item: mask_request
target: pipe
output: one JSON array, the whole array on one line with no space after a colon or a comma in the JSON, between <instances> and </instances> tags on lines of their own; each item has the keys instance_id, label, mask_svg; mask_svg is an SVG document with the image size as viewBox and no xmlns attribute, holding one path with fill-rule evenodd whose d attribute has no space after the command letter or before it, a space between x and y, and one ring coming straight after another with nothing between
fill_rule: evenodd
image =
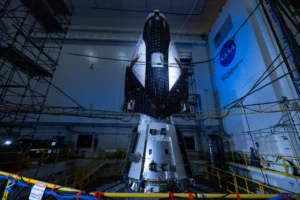
<instances>
[{"instance_id":1,"label":"pipe","mask_svg":"<svg viewBox=\"0 0 300 200\"><path fill-rule=\"evenodd\" d=\"M220 151L219 153L220 155L220 160L221 166L224 170L226 166L226 164L224 150L223 134L223 133L222 129L221 132L219 129L219 133L222 132L220 133L222 134L217 137L218 141L218 147Z\"/></svg>"},{"instance_id":2,"label":"pipe","mask_svg":"<svg viewBox=\"0 0 300 200\"><path fill-rule=\"evenodd\" d=\"M276 32L269 15L268 14L268 13L263 3L260 5L262 5L262 9L264 13L267 20L269 26L273 35L279 50L281 52L284 52L284 50L282 46L279 38ZM288 60L285 54L283 53L282 56L284 62L289 72L290 71L292 70L290 65L289 64ZM294 83L295 80L295 76L291 72L290 77ZM272 8L272 6L270 3L270 7Z\"/></svg>"},{"instance_id":3,"label":"pipe","mask_svg":"<svg viewBox=\"0 0 300 200\"><path fill-rule=\"evenodd\" d=\"M104 195L105 197L114 198L166 198L166 199L170 197L170 193L109 193L105 192ZM237 199L237 195L235 193L231 194L209 194L183 193L174 193L174 197L185 198L190 199L190 194L194 197L208 199ZM239 194L240 198L243 199L267 199L272 198L278 196L278 194ZM46 187L50 189L57 188L58 191L79 192L80 190L65 187L49 183L46 183ZM20 176L19 176L15 174L11 174L1 171L0 170L0 174L4 176L9 176L16 179L20 179ZM25 177L21 177L23 181L28 182L32 184L36 184L39 180L30 179ZM295 199L299 198L299 196L294 194L289 197ZM89 194L91 195L95 195L95 191Z\"/></svg>"},{"instance_id":4,"label":"pipe","mask_svg":"<svg viewBox=\"0 0 300 200\"><path fill-rule=\"evenodd\" d=\"M213 143L210 137L207 136L209 148L210 159L211 163L212 166L215 167L214 150L213 152Z\"/></svg>"},{"instance_id":5,"label":"pipe","mask_svg":"<svg viewBox=\"0 0 300 200\"><path fill-rule=\"evenodd\" d=\"M170 198L170 197L168 193L105 193L104 195L105 197L114 198L166 198L166 199ZM237 199L237 195L235 194L196 194L198 199L203 199L230 199ZM278 196L278 194L239 194L240 198L243 199L267 199L272 198ZM192 194L195 198L195 194L189 193L174 193L174 197L185 198L189 198L189 194ZM291 198L296 198L299 196L295 195L291 195Z\"/></svg>"}]
</instances>

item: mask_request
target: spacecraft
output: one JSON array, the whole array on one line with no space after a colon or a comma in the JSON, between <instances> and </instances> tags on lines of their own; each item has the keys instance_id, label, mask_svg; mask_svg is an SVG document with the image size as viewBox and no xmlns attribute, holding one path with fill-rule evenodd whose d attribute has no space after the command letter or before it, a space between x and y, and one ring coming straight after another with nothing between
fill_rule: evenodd
<instances>
[{"instance_id":1,"label":"spacecraft","mask_svg":"<svg viewBox=\"0 0 300 200\"><path fill-rule=\"evenodd\" d=\"M126 70L125 89L125 103L122 111L132 111L142 113L157 119L162 119L170 116L183 110L185 106L188 95L188 75L186 70L182 68L179 60L178 53L170 34L170 28L163 14L156 10L149 15L144 26L143 32L136 46L132 61L130 65Z\"/></svg>"},{"instance_id":2,"label":"spacecraft","mask_svg":"<svg viewBox=\"0 0 300 200\"><path fill-rule=\"evenodd\" d=\"M185 104L188 97L188 78L187 71L182 68L178 55L178 53L170 34L170 28L163 14L157 10L149 14L144 26L143 32L138 42L130 66L126 67L125 90L125 101L123 109L126 112L136 112L141 113L141 116L138 128L138 136L129 154L130 165L128 175L130 182L129 189L133 191L154 192L160 192L165 191L172 187L178 191L183 190L182 180L185 180L190 172L182 136L176 129L172 119L172 115L180 112L185 108Z\"/></svg>"}]
</instances>

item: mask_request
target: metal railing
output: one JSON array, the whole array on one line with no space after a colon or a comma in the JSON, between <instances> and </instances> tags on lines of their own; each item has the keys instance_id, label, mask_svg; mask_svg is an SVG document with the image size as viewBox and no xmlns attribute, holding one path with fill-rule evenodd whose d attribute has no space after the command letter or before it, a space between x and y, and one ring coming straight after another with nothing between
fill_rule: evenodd
<instances>
[{"instance_id":1,"label":"metal railing","mask_svg":"<svg viewBox=\"0 0 300 200\"><path fill-rule=\"evenodd\" d=\"M30 149L26 151L5 152L1 152L0 155L0 169L4 170L13 171L19 171L25 169L29 169L42 166L43 165L69 160L71 155L71 149L66 148L58 149L50 148L48 149Z\"/></svg>"},{"instance_id":2,"label":"metal railing","mask_svg":"<svg viewBox=\"0 0 300 200\"><path fill-rule=\"evenodd\" d=\"M209 152L205 152L193 151L188 151L187 154L189 157L191 161L208 161L210 160L210 156ZM214 154L215 158L215 161L218 162L218 154Z\"/></svg>"},{"instance_id":3,"label":"metal railing","mask_svg":"<svg viewBox=\"0 0 300 200\"><path fill-rule=\"evenodd\" d=\"M55 181L53 182L56 184L68 187L81 188L83 188L94 181L98 178L107 176L111 176L120 175L120 169L118 169L116 165L111 166L103 168L101 167L106 163L102 160L97 159L89 164L89 165L80 169L73 173L66 176Z\"/></svg>"},{"instance_id":4,"label":"metal railing","mask_svg":"<svg viewBox=\"0 0 300 200\"><path fill-rule=\"evenodd\" d=\"M300 176L300 157L287 156L283 155L275 154L255 154L251 159L251 152L235 151L232 151L224 153L226 162L229 162L250 167L257 168L274 173L299 178ZM188 155L192 161L210 161L209 153L193 151L188 151ZM215 160L219 160L217 154L215 154Z\"/></svg>"},{"instance_id":5,"label":"metal railing","mask_svg":"<svg viewBox=\"0 0 300 200\"><path fill-rule=\"evenodd\" d=\"M229 194L214 194L210 193L208 194L204 193L200 194L194 193L174 193L174 197L177 198L191 199L191 194L195 199L195 197L203 199L237 199L237 196L243 199L269 199L278 196L277 194L268 194L264 193L260 194L239 194L235 193ZM112 193L106 192L101 194L102 196L110 198L157 198L170 198L170 193ZM82 191L75 189L49 183L46 183L46 191L55 193L59 192L62 197L66 193L70 198L71 194L74 198L80 198L80 194L82 194ZM23 182L26 183L32 187L32 185L37 184L38 180L31 179L24 177L19 177L18 175L6 173L7 172L0 171L0 177L8 179L10 183L10 181L14 181L18 184L18 180L22 179ZM89 193L84 193L84 195L93 198L97 197L101 193L94 192ZM9 199L9 195L6 191L2 199L5 200ZM298 195L291 195L288 197L296 199L300 199ZM29 196L29 194L26 195Z\"/></svg>"},{"instance_id":6,"label":"metal railing","mask_svg":"<svg viewBox=\"0 0 300 200\"><path fill-rule=\"evenodd\" d=\"M108 111L91 109L76 107L67 107L49 106L43 105L45 106L35 105L35 107L26 104L18 105L18 109L16 109L16 104L12 102L5 102L6 107L0 106L0 112L15 113L38 113L52 115L58 115L73 116L93 118L101 118L122 120L138 115L135 113L128 113L112 111ZM296 107L292 107L286 108L282 101L276 101L272 102L268 102L255 104L251 104L240 106L232 106L227 108L201 111L198 116L192 116L185 114L180 114L180 116L187 117L191 120L199 120L210 119L223 118L227 116L238 116L248 114L254 114L271 113L291 111L299 111L300 108ZM291 104L295 102L299 104L300 100L298 99L294 99L290 100L286 100Z\"/></svg>"},{"instance_id":7,"label":"metal railing","mask_svg":"<svg viewBox=\"0 0 300 200\"><path fill-rule=\"evenodd\" d=\"M219 187L225 189L229 192L234 193L258 194L277 194L285 192L283 191L278 189L270 186L268 186L260 182L249 179L230 172L214 167L210 165L206 165L206 179L213 181L218 183Z\"/></svg>"},{"instance_id":8,"label":"metal railing","mask_svg":"<svg viewBox=\"0 0 300 200\"><path fill-rule=\"evenodd\" d=\"M101 150L103 150L103 151L98 153L99 158L102 159L107 159L112 160L110 159L116 160L121 159L125 159L127 150L126 148L106 148Z\"/></svg>"},{"instance_id":9,"label":"metal railing","mask_svg":"<svg viewBox=\"0 0 300 200\"><path fill-rule=\"evenodd\" d=\"M65 161L69 161L70 159L87 158L93 158L105 160L118 160L125 159L126 149L114 148L104 148L97 150L99 151L93 150L90 152L80 151L75 149L67 148L47 148L45 149L30 149L26 151L20 152L22 151L10 152L0 152L0 169L12 172L18 172L22 170L33 169L31 168L40 167L46 165Z\"/></svg>"},{"instance_id":10,"label":"metal railing","mask_svg":"<svg viewBox=\"0 0 300 200\"><path fill-rule=\"evenodd\" d=\"M91 175L101 167L101 161L99 160L95 160L95 161L91 163L87 166L81 169L80 169L73 173L66 176L55 181L54 182L55 184L59 184L59 185L72 187L77 188L79 186L83 188L86 184L88 184L90 180L89 181L90 175Z\"/></svg>"},{"instance_id":11,"label":"metal railing","mask_svg":"<svg viewBox=\"0 0 300 200\"><path fill-rule=\"evenodd\" d=\"M225 154L226 160L227 162L231 162L237 164L241 164L250 167L258 168L263 170L268 171L275 173L280 174L287 176L294 176L299 177L300 175L300 167L298 164L300 157L286 156L282 155L270 154L254 154L255 156L250 157L252 156L250 155L254 153L248 152L236 151L232 151Z\"/></svg>"}]
</instances>

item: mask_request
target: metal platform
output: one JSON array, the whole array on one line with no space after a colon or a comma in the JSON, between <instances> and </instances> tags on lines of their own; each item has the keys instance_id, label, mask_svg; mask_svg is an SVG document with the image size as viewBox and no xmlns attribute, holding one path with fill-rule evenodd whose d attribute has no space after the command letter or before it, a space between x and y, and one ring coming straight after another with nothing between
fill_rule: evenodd
<instances>
[{"instance_id":1,"label":"metal platform","mask_svg":"<svg viewBox=\"0 0 300 200\"><path fill-rule=\"evenodd\" d=\"M50 8L46 3L45 1L41 0L22 0L22 2L28 9L31 13L39 22L42 26L50 32L63 32L65 31L62 26L62 25L56 18L54 14L49 8ZM51 7L58 8L62 6L57 6L55 7L53 6L57 4L56 3L52 3L49 5L54 5ZM60 2L62 1L57 1Z\"/></svg>"},{"instance_id":2,"label":"metal platform","mask_svg":"<svg viewBox=\"0 0 300 200\"><path fill-rule=\"evenodd\" d=\"M9 62L15 67L27 74L31 76L37 76L50 77L53 75L50 73L42 67L30 59L30 58L14 47L13 46L9 46L7 47L0 47L0 56L4 59Z\"/></svg>"}]
</instances>

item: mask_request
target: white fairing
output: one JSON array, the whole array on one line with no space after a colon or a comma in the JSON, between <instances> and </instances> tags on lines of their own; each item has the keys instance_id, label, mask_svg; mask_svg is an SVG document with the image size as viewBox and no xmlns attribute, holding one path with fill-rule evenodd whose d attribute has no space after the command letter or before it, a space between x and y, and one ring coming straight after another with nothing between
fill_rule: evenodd
<instances>
[{"instance_id":1,"label":"white fairing","mask_svg":"<svg viewBox=\"0 0 300 200\"><path fill-rule=\"evenodd\" d=\"M143 86L145 87L145 83L146 67L146 47L145 43L142 38L142 36L141 36L137 44L135 52L134 52L132 60L134 60L138 55L139 57L137 64L134 65L132 70L136 77Z\"/></svg>"},{"instance_id":2,"label":"white fairing","mask_svg":"<svg viewBox=\"0 0 300 200\"><path fill-rule=\"evenodd\" d=\"M182 156L178 142L175 126L173 124L163 123L157 122L150 117L145 115L141 115L141 119L138 127L139 139L135 151L135 155L141 155L145 158L144 163L142 159L137 162L132 162L130 168L128 176L133 179L140 180L140 175L142 174L144 180L151 181L167 181L172 178L180 180L185 179L187 176ZM157 171L150 171L149 166L152 161L156 162L158 165ZM165 172L159 167L163 164L168 164L167 170ZM162 129L166 129L166 135L161 135L160 133ZM149 132L152 130L156 130L156 134L154 135Z\"/></svg>"},{"instance_id":3,"label":"white fairing","mask_svg":"<svg viewBox=\"0 0 300 200\"><path fill-rule=\"evenodd\" d=\"M169 45L169 53L168 57L169 69L169 91L170 91L175 83L178 79L181 73L180 67L178 65L175 59L179 60L178 53L175 45L174 44L173 40L172 39Z\"/></svg>"}]
</instances>

